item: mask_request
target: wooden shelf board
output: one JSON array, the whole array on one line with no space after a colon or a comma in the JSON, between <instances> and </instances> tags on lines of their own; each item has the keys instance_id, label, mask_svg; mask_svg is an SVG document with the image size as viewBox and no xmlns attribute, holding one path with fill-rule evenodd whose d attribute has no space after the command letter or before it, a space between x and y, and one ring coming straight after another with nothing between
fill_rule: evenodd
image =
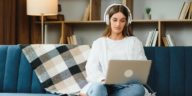
<instances>
[{"instance_id":1,"label":"wooden shelf board","mask_svg":"<svg viewBox=\"0 0 192 96\"><path fill-rule=\"evenodd\" d=\"M135 20L131 21L134 22L138 23L136 22L141 23L149 23L152 22L150 23L156 22L160 22L158 21L163 22L192 22L192 19L186 19L180 20L176 19L170 20L172 19L168 20Z\"/></svg>"},{"instance_id":2,"label":"wooden shelf board","mask_svg":"<svg viewBox=\"0 0 192 96\"><path fill-rule=\"evenodd\" d=\"M131 22L136 23L158 23L160 21L156 20L134 20Z\"/></svg>"},{"instance_id":3,"label":"wooden shelf board","mask_svg":"<svg viewBox=\"0 0 192 96\"><path fill-rule=\"evenodd\" d=\"M170 22L171 23L177 23L181 22L182 24L182 22L186 23L184 22L189 23L187 22L191 23L190 22L192 23L192 19L185 19L181 20L134 20L131 22L136 23L154 23L162 22L165 23L163 22L168 23ZM51 23L56 24L54 23L58 23L73 24L105 24L105 22L100 20L97 20L93 21L47 21L43 22L46 24L47 22L48 24ZM35 22L38 23L42 23L40 22Z\"/></svg>"},{"instance_id":4,"label":"wooden shelf board","mask_svg":"<svg viewBox=\"0 0 192 96\"><path fill-rule=\"evenodd\" d=\"M100 20L96 21L98 20L94 21L45 21L44 24L57 24L61 23L70 24L105 24L105 22L103 21L98 21ZM42 23L40 22L35 22L38 23Z\"/></svg>"},{"instance_id":5,"label":"wooden shelf board","mask_svg":"<svg viewBox=\"0 0 192 96\"><path fill-rule=\"evenodd\" d=\"M161 22L170 23L183 23L181 22L186 23L192 23L192 19L184 19L182 20L161 20Z\"/></svg>"},{"instance_id":6,"label":"wooden shelf board","mask_svg":"<svg viewBox=\"0 0 192 96\"><path fill-rule=\"evenodd\" d=\"M52 24L59 23L63 23L65 21L46 21L43 23L54 23Z\"/></svg>"},{"instance_id":7,"label":"wooden shelf board","mask_svg":"<svg viewBox=\"0 0 192 96\"><path fill-rule=\"evenodd\" d=\"M67 24L106 24L104 23L106 22L97 20L95 21L64 21L66 25Z\"/></svg>"}]
</instances>

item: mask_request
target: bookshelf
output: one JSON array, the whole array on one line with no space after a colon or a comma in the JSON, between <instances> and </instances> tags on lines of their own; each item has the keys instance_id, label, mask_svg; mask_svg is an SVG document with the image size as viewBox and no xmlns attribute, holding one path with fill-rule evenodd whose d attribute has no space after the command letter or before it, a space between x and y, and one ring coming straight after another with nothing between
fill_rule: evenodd
<instances>
[{"instance_id":1,"label":"bookshelf","mask_svg":"<svg viewBox=\"0 0 192 96\"><path fill-rule=\"evenodd\" d=\"M159 28L161 27L159 22L161 21L155 20L133 20L132 24L133 28L133 32L135 36L136 35L142 42L144 46L147 40L147 37L149 33L149 31L157 29L161 29ZM160 46L161 41L160 40L160 36L162 35L159 34L157 40L157 46ZM159 32L159 30L157 31Z\"/></svg>"},{"instance_id":2,"label":"bookshelf","mask_svg":"<svg viewBox=\"0 0 192 96\"><path fill-rule=\"evenodd\" d=\"M73 19L75 20L68 19L64 21L52 22L47 22L47 24L50 23L60 23L62 27L61 28L61 36L59 44L60 43L67 43L66 35L67 36L70 32L70 34L73 33L81 34L81 32L77 32L77 30L82 30L87 32L88 33L92 33L90 32L97 30L95 31L103 32L104 29L106 25L105 26L105 22L102 21L102 9L103 11L101 4L102 6L102 0L88 0L87 3L84 5L87 6L86 4L92 4L91 5L91 10L89 15L90 17L89 21L82 21L79 19L77 20ZM178 28L185 29L185 27L190 26L192 25L192 21L190 18L189 20L187 19L181 20L183 19L175 19L177 18L170 19L170 17L165 19L160 19L148 20L144 20L141 18L136 18L139 16L134 16L136 14L133 14L134 19L133 18L132 27L133 31L136 36L140 38L143 43L144 44L146 40L147 32L148 32L153 29L157 28L159 33L156 46L164 46L162 39L162 37L165 37L165 34L169 32L170 27L178 26L176 27ZM132 13L136 13L133 11L135 5L133 1L135 0L127 0L126 6L127 5L131 9ZM191 31L192 29L189 28L188 31ZM100 9L98 10L93 10L95 9ZM191 44L186 44L187 46ZM95 34L97 33L92 32ZM178 45L182 45L182 42L181 44ZM142 1L143 2L147 0ZM84 37L87 38L87 36ZM185 39L184 36L183 39ZM164 2L166 1L161 1ZM176 31L175 33L177 34ZM141 37L138 36L140 35ZM92 40L87 40L90 41ZM179 13L178 11L177 13ZM98 34L100 34L99 32ZM86 41L85 43L87 43ZM142 37L143 36L145 37Z\"/></svg>"},{"instance_id":3,"label":"bookshelf","mask_svg":"<svg viewBox=\"0 0 192 96\"><path fill-rule=\"evenodd\" d=\"M161 40L164 37L166 37L166 34L170 34L172 36L173 40L173 41L175 44L175 46L191 46L192 43L190 39L192 34L191 30L192 31L191 27L192 25L192 19L186 19L184 20L163 20L160 22L161 28L160 35L161 33ZM164 46L163 42L159 43L162 45L160 46Z\"/></svg>"},{"instance_id":4,"label":"bookshelf","mask_svg":"<svg viewBox=\"0 0 192 96\"><path fill-rule=\"evenodd\" d=\"M69 20L63 21L63 29L65 30L61 31L62 36L61 34L60 44L61 43L67 43L67 36L70 34L74 34L73 29L74 31L74 26L78 26L79 25L84 26L88 26L92 25L99 26L97 25L105 26L105 22L102 21L101 10L102 0L89 0L87 4L89 4L90 8L89 16L89 20L88 21L76 20ZM133 12L133 8L132 10L133 6L132 6L133 1L131 0L125 0L125 4L129 7L132 12ZM85 10L87 9L85 8L84 8ZM102 29L104 29L103 27Z\"/></svg>"},{"instance_id":5,"label":"bookshelf","mask_svg":"<svg viewBox=\"0 0 192 96\"><path fill-rule=\"evenodd\" d=\"M60 31L59 33L60 37L59 35L59 40L55 40L51 42L52 43L57 43L57 42L62 44L63 42L64 44L63 39L64 35L65 37L64 32L64 21L45 21L44 23L44 27L45 31L44 29L45 33L45 43L50 43L50 42L47 41L51 38L48 38L48 34L46 33L48 33L48 29L49 25L57 25L56 29L57 28L59 27ZM39 23L41 22L37 22L35 23Z\"/></svg>"},{"instance_id":6,"label":"bookshelf","mask_svg":"<svg viewBox=\"0 0 192 96\"><path fill-rule=\"evenodd\" d=\"M157 46L164 46L162 39L162 37L165 37L167 32L167 29L169 29L169 27L173 27L171 28L177 27L179 29L181 27L183 27L185 29L186 27L190 27L192 24L192 20L190 19L191 20L184 19L186 20L133 20L133 21L132 25L135 29L141 27L141 26L146 27L150 26L150 29L157 28L159 33L158 37L158 41L157 45L158 44ZM184 46L181 44L179 44L179 46ZM145 39L144 41L146 41ZM188 43L187 45L189 45ZM145 38L146 40L146 37Z\"/></svg>"},{"instance_id":7,"label":"bookshelf","mask_svg":"<svg viewBox=\"0 0 192 96\"><path fill-rule=\"evenodd\" d=\"M64 35L61 36L63 39L62 38L60 43L67 43L67 42L66 39L67 41L66 37L68 33L73 33L74 28L77 26L82 26L86 28L86 27L93 26L100 26L104 27L105 26L105 22L101 21L64 21L64 31L62 31L63 33L62 34Z\"/></svg>"}]
</instances>

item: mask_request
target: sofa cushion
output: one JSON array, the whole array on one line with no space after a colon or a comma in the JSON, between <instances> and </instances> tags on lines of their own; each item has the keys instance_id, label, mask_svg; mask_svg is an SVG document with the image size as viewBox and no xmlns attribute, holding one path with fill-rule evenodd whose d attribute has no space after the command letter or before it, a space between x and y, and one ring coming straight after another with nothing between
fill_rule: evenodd
<instances>
[{"instance_id":1,"label":"sofa cushion","mask_svg":"<svg viewBox=\"0 0 192 96\"><path fill-rule=\"evenodd\" d=\"M150 73L148 81L148 83L152 89L156 92L157 92L157 96L192 96L191 85L192 87L192 74L191 76L192 70L192 47L190 46L186 47L179 46L175 47L145 47L145 51L147 58L152 60L153 62Z\"/></svg>"},{"instance_id":2,"label":"sofa cushion","mask_svg":"<svg viewBox=\"0 0 192 96\"><path fill-rule=\"evenodd\" d=\"M20 45L0 45L0 93L5 92L18 93L16 92L27 93L45 93L45 90L41 87L40 83L35 74L35 72L33 72L31 67L30 65L23 54L22 53L20 47Z\"/></svg>"},{"instance_id":3,"label":"sofa cushion","mask_svg":"<svg viewBox=\"0 0 192 96\"><path fill-rule=\"evenodd\" d=\"M47 91L52 93L65 94L72 94L76 93L80 91L82 87L87 84L87 82L85 78L85 66L87 58L90 48L88 45L78 45L80 46L74 45L66 45L42 44L34 44L32 45L22 46L23 50L22 50L35 72L42 85L45 89Z\"/></svg>"}]
</instances>

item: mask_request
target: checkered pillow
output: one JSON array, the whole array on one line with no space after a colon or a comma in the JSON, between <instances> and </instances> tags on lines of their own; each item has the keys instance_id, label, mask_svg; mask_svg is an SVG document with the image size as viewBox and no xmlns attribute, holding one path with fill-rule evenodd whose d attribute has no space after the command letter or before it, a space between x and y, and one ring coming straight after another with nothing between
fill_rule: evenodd
<instances>
[{"instance_id":1,"label":"checkered pillow","mask_svg":"<svg viewBox=\"0 0 192 96\"><path fill-rule=\"evenodd\" d=\"M21 45L22 47L22 51L31 65L35 72L42 85L45 89L47 91L52 93L65 94L71 94L78 93L85 84L86 86L87 82L85 78L85 66L88 55L90 48L88 45L65 45L57 44L59 45L49 44L33 44L31 45L27 45L25 46Z\"/></svg>"}]
</instances>

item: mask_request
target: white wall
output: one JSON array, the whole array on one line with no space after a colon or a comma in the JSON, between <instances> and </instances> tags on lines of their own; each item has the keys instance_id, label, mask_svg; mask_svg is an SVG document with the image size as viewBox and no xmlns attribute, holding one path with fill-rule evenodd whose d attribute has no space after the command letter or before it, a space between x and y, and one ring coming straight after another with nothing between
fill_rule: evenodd
<instances>
[{"instance_id":1,"label":"white wall","mask_svg":"<svg viewBox=\"0 0 192 96\"><path fill-rule=\"evenodd\" d=\"M134 9L133 7L134 13L134 19L143 19L145 10L146 7L150 7L151 8L151 12L152 18L153 20L170 19L177 19L179 15L179 13L185 0L134 0Z\"/></svg>"},{"instance_id":2,"label":"white wall","mask_svg":"<svg viewBox=\"0 0 192 96\"><path fill-rule=\"evenodd\" d=\"M45 27L45 43L48 44L46 43L52 44L59 43L60 39L61 30L59 29L61 29L61 25L59 24L45 24L44 29Z\"/></svg>"},{"instance_id":3,"label":"white wall","mask_svg":"<svg viewBox=\"0 0 192 96\"><path fill-rule=\"evenodd\" d=\"M72 27L74 28L74 33L77 37L78 44L87 44L91 45L93 41L102 36L102 34L105 28L104 25L96 25L98 26L91 24L86 24L84 25L76 26Z\"/></svg>"},{"instance_id":4,"label":"white wall","mask_svg":"<svg viewBox=\"0 0 192 96\"><path fill-rule=\"evenodd\" d=\"M167 33L168 33L172 36L174 43L175 41L176 46L192 46L192 37L191 39L192 35L192 23L190 24L185 25L183 24L173 25L169 25L167 28Z\"/></svg>"},{"instance_id":5,"label":"white wall","mask_svg":"<svg viewBox=\"0 0 192 96\"><path fill-rule=\"evenodd\" d=\"M67 21L71 20L69 21L75 21L79 20L77 21L81 20L82 17L87 6L89 2L89 0L59 0L59 4L60 3L62 8L62 12L59 13L64 14L66 22Z\"/></svg>"}]
</instances>

